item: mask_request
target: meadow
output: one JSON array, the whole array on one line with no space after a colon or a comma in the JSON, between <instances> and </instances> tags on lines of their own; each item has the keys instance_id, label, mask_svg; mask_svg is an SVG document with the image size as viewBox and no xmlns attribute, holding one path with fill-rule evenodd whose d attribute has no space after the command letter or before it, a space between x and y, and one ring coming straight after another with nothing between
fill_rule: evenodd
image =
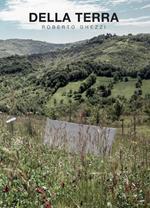
<instances>
[{"instance_id":1,"label":"meadow","mask_svg":"<svg viewBox=\"0 0 150 208\"><path fill-rule=\"evenodd\" d=\"M65 86L58 89L50 98L47 104L49 106L53 106L54 102L54 100L57 100L57 103L60 103L62 99L65 102L63 103L68 103L70 96L68 96L70 92L78 91L80 86L83 81L78 81L76 82L71 82ZM123 96L128 99L133 95L136 88L135 89L135 85L137 81L137 79L131 78L129 78L128 82L121 81L114 84L111 94L111 97ZM91 87L96 88L101 85L108 86L113 80L112 78L102 77L97 77L96 79L96 83ZM150 92L150 87L149 80L143 80L143 83L141 88L142 90L143 96L144 96ZM85 93L83 93L83 98L86 99Z\"/></svg>"},{"instance_id":2,"label":"meadow","mask_svg":"<svg viewBox=\"0 0 150 208\"><path fill-rule=\"evenodd\" d=\"M123 208L145 208L150 207L150 113L150 64L149 60L150 54L150 34L119 36L107 34L73 44L65 45L46 44L42 42L11 40L4 44L2 40L2 49L0 55L0 94L0 208ZM46 117L55 120L63 120L83 124L98 125L102 127L113 127L117 129L117 134L111 150L108 154L99 155L85 154L82 151L78 154L69 153L64 149L51 148L43 144ZM6 122L13 114L17 120L8 124ZM9 57L9 54L20 54Z\"/></svg>"},{"instance_id":3,"label":"meadow","mask_svg":"<svg viewBox=\"0 0 150 208\"><path fill-rule=\"evenodd\" d=\"M137 127L136 136L131 128L126 126L123 136L121 132L121 123L117 123L118 128L117 135L110 154L101 156L78 154L73 154L69 153L64 150L52 149L42 143L43 134L45 119L38 117L18 117L16 122L12 125L6 125L6 116L1 115L0 128L0 189L0 207L13 208L13 207L20 208L30 207L33 208L56 208L105 208L138 208L136 207L145 208L150 207L150 151L150 140L147 124L144 128L140 123ZM141 131L142 127L146 130Z\"/></svg>"}]
</instances>

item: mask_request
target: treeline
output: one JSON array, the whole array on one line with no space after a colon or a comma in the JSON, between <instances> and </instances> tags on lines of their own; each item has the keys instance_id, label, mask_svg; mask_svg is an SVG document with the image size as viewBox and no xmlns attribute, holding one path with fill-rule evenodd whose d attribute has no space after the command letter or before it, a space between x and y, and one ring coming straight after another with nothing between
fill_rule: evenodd
<instances>
[{"instance_id":1,"label":"treeline","mask_svg":"<svg viewBox=\"0 0 150 208\"><path fill-rule=\"evenodd\" d=\"M82 80L88 77L94 70L94 65L90 64L92 63L84 62L79 62L75 63L67 64L65 68L61 70L57 69L55 70L51 70L46 73L38 80L37 81L37 85L41 85L47 88L53 88L53 92L55 92L59 87L63 87L64 86L68 83L72 81L75 81Z\"/></svg>"},{"instance_id":2,"label":"treeline","mask_svg":"<svg viewBox=\"0 0 150 208\"><path fill-rule=\"evenodd\" d=\"M121 36L117 36L116 34L106 33L108 34L105 34L94 37L86 42L88 43L86 44L92 44L97 43L102 44L105 40L110 39L112 39L123 40L121 41L125 40L126 41L127 39L131 41L142 42L147 43L145 44L150 44L150 35L148 34L140 34L134 35L130 34Z\"/></svg>"},{"instance_id":3,"label":"treeline","mask_svg":"<svg viewBox=\"0 0 150 208\"><path fill-rule=\"evenodd\" d=\"M96 76L93 74L92 74L86 79L87 80L82 83L81 84L79 88L79 91L77 92L82 93L84 92L92 86L96 81Z\"/></svg>"},{"instance_id":4,"label":"treeline","mask_svg":"<svg viewBox=\"0 0 150 208\"><path fill-rule=\"evenodd\" d=\"M28 71L31 71L32 69L32 65L25 57L15 56L10 56L12 57L2 58L0 60L0 75L11 74L20 73L20 72L24 73Z\"/></svg>"},{"instance_id":5,"label":"treeline","mask_svg":"<svg viewBox=\"0 0 150 208\"><path fill-rule=\"evenodd\" d=\"M119 67L116 67L110 64L107 64L99 63L84 61L86 62L77 61L79 62L68 64L64 69L60 70L59 69L51 70L44 74L41 78L36 81L37 85L41 85L46 88L52 88L54 93L59 87L62 87L72 81L77 81L85 79L91 74L95 74L97 76L113 77L115 81L125 79L129 77L135 78L140 77L143 79L150 79L150 64L145 67L140 71L126 71L126 70ZM81 91L85 89L87 87L85 86L81 86Z\"/></svg>"},{"instance_id":6,"label":"treeline","mask_svg":"<svg viewBox=\"0 0 150 208\"><path fill-rule=\"evenodd\" d=\"M127 36L129 36L131 40L139 42L145 42L146 44L150 44L150 34L142 34L134 35L130 34Z\"/></svg>"}]
</instances>

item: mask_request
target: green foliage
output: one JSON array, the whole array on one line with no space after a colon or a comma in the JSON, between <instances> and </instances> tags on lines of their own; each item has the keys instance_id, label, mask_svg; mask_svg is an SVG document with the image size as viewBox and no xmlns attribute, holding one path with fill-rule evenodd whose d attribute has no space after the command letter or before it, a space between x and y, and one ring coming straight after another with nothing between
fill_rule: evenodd
<instances>
[{"instance_id":1,"label":"green foliage","mask_svg":"<svg viewBox=\"0 0 150 208\"><path fill-rule=\"evenodd\" d=\"M5 59L0 59L0 75L11 74L23 73L27 73L32 71L32 67L31 63L25 58L23 57L13 56L15 57L3 58Z\"/></svg>"},{"instance_id":2,"label":"green foliage","mask_svg":"<svg viewBox=\"0 0 150 208\"><path fill-rule=\"evenodd\" d=\"M86 80L85 82L81 83L80 88L79 86L79 91L77 92L82 93L84 92L92 86L96 81L96 76L93 74L91 74Z\"/></svg>"},{"instance_id":3,"label":"green foliage","mask_svg":"<svg viewBox=\"0 0 150 208\"><path fill-rule=\"evenodd\" d=\"M94 95L95 91L95 89L94 88L90 88L86 90L86 97L92 97Z\"/></svg>"},{"instance_id":4,"label":"green foliage","mask_svg":"<svg viewBox=\"0 0 150 208\"><path fill-rule=\"evenodd\" d=\"M101 85L97 87L97 93L102 97L107 97L111 95L111 88L109 87L103 86L105 85Z\"/></svg>"},{"instance_id":5,"label":"green foliage","mask_svg":"<svg viewBox=\"0 0 150 208\"><path fill-rule=\"evenodd\" d=\"M89 123L115 126L121 117L128 115L125 127L128 131L123 139L119 136L115 143L116 149L110 153L110 157L98 157L91 155L73 155L64 151L52 150L42 144L37 136L43 134L40 132L41 124L36 127L32 124L31 120L27 120L25 125L20 127L20 131L14 126L6 130L4 122L0 127L0 207L36 207L49 207L51 206L60 208L71 207L95 208L116 207L122 208L139 207L150 207L149 190L150 185L149 176L149 137L139 136L138 140L133 140L132 135L132 128L130 129L130 118L134 115L136 125L136 116L140 115L145 122L149 122L150 96L144 94L149 93L149 78L150 73L149 60L150 55L149 50L149 35L131 35L119 37L106 34L92 39L73 46L69 49L43 54L37 54L26 57L21 57L17 56L0 59L0 111L12 114L36 114L45 115L53 119L61 119L80 122L80 114L84 115L84 122ZM143 131L145 135L145 127L139 126ZM113 78L116 83L112 82Z\"/></svg>"},{"instance_id":6,"label":"green foliage","mask_svg":"<svg viewBox=\"0 0 150 208\"><path fill-rule=\"evenodd\" d=\"M116 99L116 100L112 107L111 115L113 120L119 120L120 116L123 114L124 110L124 102L122 100L118 99Z\"/></svg>"},{"instance_id":7,"label":"green foliage","mask_svg":"<svg viewBox=\"0 0 150 208\"><path fill-rule=\"evenodd\" d=\"M67 105L69 98L73 98L76 103L77 100L79 104L85 101L97 105L100 101L101 97L115 97L118 95L124 95L129 99L133 94L143 96L150 91L148 86L149 78L149 35L126 36L118 37L115 35L108 34L93 38L91 40L76 44L72 47L44 54L37 54L26 56L14 56L0 59L0 86L1 90L0 95L0 111L15 114L24 114L27 112L31 112L35 114L45 114L44 110L46 106L53 105L53 100L55 97L59 104L62 98ZM59 92L64 90L66 88L66 96L59 95ZM105 89L101 90L96 89L100 85L105 85ZM105 79L107 83L98 83L98 81L103 79ZM138 79L137 84L137 90L135 90L135 79ZM73 94L76 90L78 93ZM68 92L72 89L72 93ZM126 83L128 78L128 83Z\"/></svg>"},{"instance_id":8,"label":"green foliage","mask_svg":"<svg viewBox=\"0 0 150 208\"><path fill-rule=\"evenodd\" d=\"M0 157L1 161L0 176L0 207L15 207L19 208L26 207L30 207L34 208L41 207L58 207L62 208L69 207L100 208L117 207L121 208L136 207L140 207L142 208L150 206L149 189L150 185L149 174L150 174L149 167L149 137L140 137L136 140L132 138L128 137L123 138L119 137L115 142L113 146L113 150L109 156L99 156L67 153L65 150L51 149L45 145L42 144L40 138L35 135L20 134L19 129L17 129L13 137L4 127L0 126ZM41 126L41 119L40 123L36 130L38 131ZM23 123L19 123L22 130L24 127ZM98 120L98 113L96 108L95 111ZM37 135L40 136L41 132Z\"/></svg>"}]
</instances>

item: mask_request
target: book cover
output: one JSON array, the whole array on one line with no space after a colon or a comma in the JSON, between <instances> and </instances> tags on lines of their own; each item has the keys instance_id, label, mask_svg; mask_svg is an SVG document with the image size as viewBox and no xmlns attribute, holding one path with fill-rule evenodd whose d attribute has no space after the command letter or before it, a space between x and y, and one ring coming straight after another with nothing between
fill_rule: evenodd
<instances>
[{"instance_id":1,"label":"book cover","mask_svg":"<svg viewBox=\"0 0 150 208\"><path fill-rule=\"evenodd\" d=\"M150 0L54 0L0 0L0 208L111 208L121 208L150 207L150 128Z\"/></svg>"}]
</instances>

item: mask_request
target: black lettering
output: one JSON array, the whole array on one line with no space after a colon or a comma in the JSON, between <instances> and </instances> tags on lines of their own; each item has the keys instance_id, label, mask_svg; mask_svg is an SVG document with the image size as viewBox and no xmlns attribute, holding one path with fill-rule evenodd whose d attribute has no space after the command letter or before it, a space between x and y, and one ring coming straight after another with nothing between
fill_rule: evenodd
<instances>
[{"instance_id":1,"label":"black lettering","mask_svg":"<svg viewBox=\"0 0 150 208\"><path fill-rule=\"evenodd\" d=\"M114 21L119 22L119 21L118 17L116 13L113 13L111 20L112 23Z\"/></svg>"},{"instance_id":2,"label":"black lettering","mask_svg":"<svg viewBox=\"0 0 150 208\"><path fill-rule=\"evenodd\" d=\"M55 13L56 22L61 22L63 21L58 18L58 13Z\"/></svg>"},{"instance_id":3,"label":"black lettering","mask_svg":"<svg viewBox=\"0 0 150 208\"><path fill-rule=\"evenodd\" d=\"M100 14L98 13L93 13L92 17L92 21L95 22L100 22Z\"/></svg>"},{"instance_id":4,"label":"black lettering","mask_svg":"<svg viewBox=\"0 0 150 208\"><path fill-rule=\"evenodd\" d=\"M84 16L84 22L91 22L91 13L85 13Z\"/></svg>"},{"instance_id":5,"label":"black lettering","mask_svg":"<svg viewBox=\"0 0 150 208\"><path fill-rule=\"evenodd\" d=\"M54 20L52 20L50 16L51 16L49 12L48 14L48 22L54 22Z\"/></svg>"},{"instance_id":6,"label":"black lettering","mask_svg":"<svg viewBox=\"0 0 150 208\"><path fill-rule=\"evenodd\" d=\"M38 15L35 13L29 13L29 21L32 22L36 22L38 18Z\"/></svg>"},{"instance_id":7,"label":"black lettering","mask_svg":"<svg viewBox=\"0 0 150 208\"><path fill-rule=\"evenodd\" d=\"M39 13L39 22L46 22L46 13Z\"/></svg>"},{"instance_id":8,"label":"black lettering","mask_svg":"<svg viewBox=\"0 0 150 208\"><path fill-rule=\"evenodd\" d=\"M105 22L105 19L108 23L109 21L109 13L102 13L102 22Z\"/></svg>"},{"instance_id":9,"label":"black lettering","mask_svg":"<svg viewBox=\"0 0 150 208\"><path fill-rule=\"evenodd\" d=\"M68 13L65 13L63 20L64 23L66 21L71 22L71 20Z\"/></svg>"},{"instance_id":10,"label":"black lettering","mask_svg":"<svg viewBox=\"0 0 150 208\"><path fill-rule=\"evenodd\" d=\"M78 19L77 17L78 22L81 22L81 15L82 17L83 13L75 13L76 16L77 14Z\"/></svg>"}]
</instances>

